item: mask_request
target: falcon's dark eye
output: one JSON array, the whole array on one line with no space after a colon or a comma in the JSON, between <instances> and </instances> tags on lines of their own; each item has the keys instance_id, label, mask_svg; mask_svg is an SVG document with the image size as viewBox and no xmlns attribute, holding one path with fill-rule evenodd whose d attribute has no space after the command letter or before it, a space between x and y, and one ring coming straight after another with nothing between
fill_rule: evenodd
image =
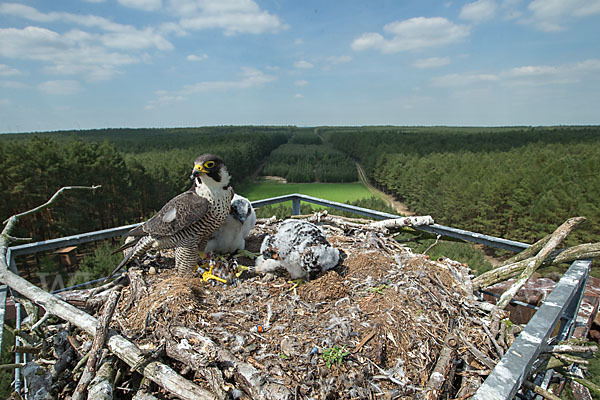
<instances>
[{"instance_id":1,"label":"falcon's dark eye","mask_svg":"<svg viewBox=\"0 0 600 400\"><path fill-rule=\"evenodd\" d=\"M215 166L215 162L213 161L208 161L204 163L204 167L209 168L209 169L214 167Z\"/></svg>"}]
</instances>

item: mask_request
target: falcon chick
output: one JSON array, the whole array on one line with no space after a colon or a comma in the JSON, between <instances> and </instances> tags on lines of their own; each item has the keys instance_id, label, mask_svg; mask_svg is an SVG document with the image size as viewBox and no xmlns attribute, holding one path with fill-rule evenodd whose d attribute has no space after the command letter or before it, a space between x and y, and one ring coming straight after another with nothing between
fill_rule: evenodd
<instances>
[{"instance_id":1,"label":"falcon chick","mask_svg":"<svg viewBox=\"0 0 600 400\"><path fill-rule=\"evenodd\" d=\"M231 203L231 210L225 221L218 230L213 233L206 245L205 252L214 252L222 254L227 253L233 253L239 250L245 250L245 239L250 231L256 225L256 214L252 205L248 199L242 196L235 194Z\"/></svg>"},{"instance_id":2,"label":"falcon chick","mask_svg":"<svg viewBox=\"0 0 600 400\"><path fill-rule=\"evenodd\" d=\"M165 204L160 211L144 223L130 231L126 236L134 236L133 240L123 245L118 251L133 247L132 251L127 254L112 274L131 261L140 257L151 249L158 250L168 248L175 248L175 261L176 269L179 274L184 274L193 272L197 264L198 250L202 250L213 232L221 226L229 214L234 189L230 186L230 176L222 159L212 154L205 154L195 158L193 172L190 177L194 182L191 188L187 191L178 195Z\"/></svg>"},{"instance_id":3,"label":"falcon chick","mask_svg":"<svg viewBox=\"0 0 600 400\"><path fill-rule=\"evenodd\" d=\"M301 279L308 280L315 277L318 273L323 272L335 267L340 259L340 253L338 249L330 245L321 229L308 221L288 219L281 224L274 235L267 235L263 240L260 251L261 255L256 260L255 271L259 273L272 272L278 270L285 269L293 280Z\"/></svg>"}]
</instances>

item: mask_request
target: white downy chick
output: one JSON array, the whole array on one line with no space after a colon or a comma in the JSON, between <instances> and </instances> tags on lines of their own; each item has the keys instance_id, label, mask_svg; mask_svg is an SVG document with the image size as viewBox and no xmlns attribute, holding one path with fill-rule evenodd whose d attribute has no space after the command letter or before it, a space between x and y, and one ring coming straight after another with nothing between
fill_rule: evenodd
<instances>
[{"instance_id":1,"label":"white downy chick","mask_svg":"<svg viewBox=\"0 0 600 400\"><path fill-rule=\"evenodd\" d=\"M233 253L239 250L245 250L245 239L256 223L256 214L252 205L248 199L242 196L235 194L232 200L230 213L225 221L217 231L213 233L206 246L205 252L213 252L222 254L227 253Z\"/></svg>"},{"instance_id":2,"label":"white downy chick","mask_svg":"<svg viewBox=\"0 0 600 400\"><path fill-rule=\"evenodd\" d=\"M264 238L260 250L261 254L256 260L255 272L260 273L272 272L285 269L289 274L291 279L301 279L308 280L323 272L335 267L340 259L340 251L329 244L325 235L319 227L307 221L289 219L283 221L274 235L268 235Z\"/></svg>"}]
</instances>

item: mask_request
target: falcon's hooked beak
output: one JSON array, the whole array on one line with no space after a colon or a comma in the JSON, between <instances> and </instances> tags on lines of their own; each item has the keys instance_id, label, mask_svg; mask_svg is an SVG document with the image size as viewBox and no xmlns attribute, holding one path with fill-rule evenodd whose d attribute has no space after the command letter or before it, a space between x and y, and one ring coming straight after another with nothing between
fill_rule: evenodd
<instances>
[{"instance_id":1,"label":"falcon's hooked beak","mask_svg":"<svg viewBox=\"0 0 600 400\"><path fill-rule=\"evenodd\" d=\"M203 165L199 164L196 164L193 169L190 179L194 179L200 175L208 173L209 171L205 169Z\"/></svg>"}]
</instances>

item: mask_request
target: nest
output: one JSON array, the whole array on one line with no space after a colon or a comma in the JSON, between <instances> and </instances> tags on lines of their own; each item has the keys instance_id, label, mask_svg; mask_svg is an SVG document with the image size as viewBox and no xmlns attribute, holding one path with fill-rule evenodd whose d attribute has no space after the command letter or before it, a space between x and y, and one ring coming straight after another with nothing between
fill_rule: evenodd
<instances>
[{"instance_id":1,"label":"nest","mask_svg":"<svg viewBox=\"0 0 600 400\"><path fill-rule=\"evenodd\" d=\"M164 350L169 364L203 387L225 397L278 398L295 397L321 399L346 398L370 398L383 395L387 398L415 398L423 395L442 350L452 336L458 359L451 367L453 375L439 391L457 393L466 379L455 374L457 367L463 370L487 370L486 365L473 356L470 347L475 346L487 359L496 360L501 356L481 327L480 313L473 303L468 266L448 259L432 260L427 256L416 254L382 233L334 224L321 224L330 243L344 252L344 259L338 267L296 288L285 277L270 274L260 276L245 272L238 278L235 273L240 264L252 267L253 260L249 258L232 258L213 261L217 273L228 278L228 284L208 284L199 276L183 278L175 274L170 252L163 252L159 257L146 260L141 268L132 268L128 273L130 284L124 288L111 326L146 351ZM262 221L251 232L247 242L247 250L257 252L264 235L274 231L276 225L269 221ZM238 378L236 369L248 367L259 376L257 388ZM207 368L218 371L217 375L205 373Z\"/></svg>"}]
</instances>

